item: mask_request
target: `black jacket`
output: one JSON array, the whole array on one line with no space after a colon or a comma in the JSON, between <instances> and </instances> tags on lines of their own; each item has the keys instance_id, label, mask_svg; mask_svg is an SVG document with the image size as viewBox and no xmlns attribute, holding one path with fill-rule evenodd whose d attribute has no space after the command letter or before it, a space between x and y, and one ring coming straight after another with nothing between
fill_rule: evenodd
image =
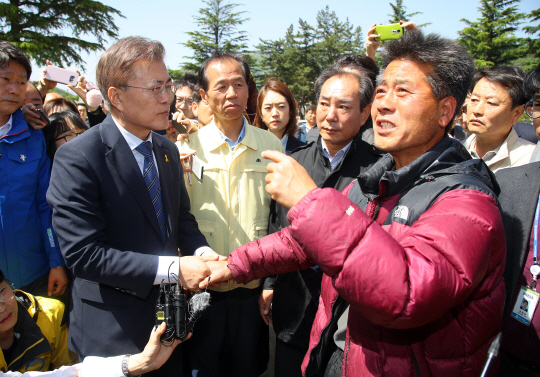
<instances>
[{"instance_id":1,"label":"black jacket","mask_svg":"<svg viewBox=\"0 0 540 377\"><path fill-rule=\"evenodd\" d=\"M317 309L322 275L321 271L310 268L305 270L266 278L264 284L264 289L274 289L274 295L272 307L273 326L278 338L285 342L307 348L309 340L309 334ZM297 149L290 155L305 168L318 187L331 187L341 191L361 174L366 171L377 161L383 153L365 140L373 140L373 133L372 124L368 120L354 139L343 159L333 171L329 160L324 156L320 135L316 141ZM271 202L268 234L274 233L289 225L286 216L288 211L274 201Z\"/></svg>"},{"instance_id":2,"label":"black jacket","mask_svg":"<svg viewBox=\"0 0 540 377\"><path fill-rule=\"evenodd\" d=\"M289 155L298 148L306 145L306 143L301 141L294 137L290 137L289 135L285 149L287 155Z\"/></svg>"}]
</instances>

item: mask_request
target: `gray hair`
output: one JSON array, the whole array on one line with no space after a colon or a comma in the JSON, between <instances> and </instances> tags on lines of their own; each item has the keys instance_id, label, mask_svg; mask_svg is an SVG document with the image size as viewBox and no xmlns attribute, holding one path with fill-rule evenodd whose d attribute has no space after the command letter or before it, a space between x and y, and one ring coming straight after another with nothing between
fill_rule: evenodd
<instances>
[{"instance_id":1,"label":"gray hair","mask_svg":"<svg viewBox=\"0 0 540 377\"><path fill-rule=\"evenodd\" d=\"M96 78L97 84L101 92L106 109L110 111L111 105L107 90L111 87L121 87L127 85L129 78L133 76L133 67L136 62L141 61L152 61L163 62L165 55L165 50L163 45L158 41L154 41L143 37L134 36L125 38L119 40L108 49L101 57L98 63L96 73Z\"/></svg>"}]
</instances>

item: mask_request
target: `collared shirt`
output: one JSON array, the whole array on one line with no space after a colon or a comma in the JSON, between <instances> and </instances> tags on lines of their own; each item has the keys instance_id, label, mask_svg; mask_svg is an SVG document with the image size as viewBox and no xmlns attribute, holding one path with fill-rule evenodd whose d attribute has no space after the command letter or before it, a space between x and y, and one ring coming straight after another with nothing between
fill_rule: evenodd
<instances>
[{"instance_id":1,"label":"collared shirt","mask_svg":"<svg viewBox=\"0 0 540 377\"><path fill-rule=\"evenodd\" d=\"M173 271L178 271L179 267L179 257L173 256L159 256L159 261L155 279L154 281L154 285L159 285L163 280L168 278L169 274L169 269ZM144 159L144 155L135 149L143 142L140 138L132 134L119 124L113 116L112 118L115 124L126 141L131 150L141 172L143 175ZM200 255L206 251L211 249L204 245L195 251L195 255ZM159 178L159 169L152 149L152 154L157 173ZM152 142L152 132L150 132L146 140Z\"/></svg>"},{"instance_id":2,"label":"collared shirt","mask_svg":"<svg viewBox=\"0 0 540 377\"><path fill-rule=\"evenodd\" d=\"M284 149L286 149L286 147L288 140L288 134L286 134L281 138L281 142L282 144Z\"/></svg>"},{"instance_id":3,"label":"collared shirt","mask_svg":"<svg viewBox=\"0 0 540 377\"><path fill-rule=\"evenodd\" d=\"M1 138L7 135L11 129L12 127L12 115L10 115L10 117L7 123L1 127L0 128L0 138Z\"/></svg>"},{"instance_id":4,"label":"collared shirt","mask_svg":"<svg viewBox=\"0 0 540 377\"><path fill-rule=\"evenodd\" d=\"M143 142L148 141L152 142L152 132L150 132L146 140L142 140L128 131L118 123L116 119L112 117L113 120L122 135L126 141L132 152L142 174L143 173L144 161L144 155L135 149ZM153 150L152 149L152 154L154 162L154 166L156 166L156 170L159 177L159 169L155 157Z\"/></svg>"},{"instance_id":5,"label":"collared shirt","mask_svg":"<svg viewBox=\"0 0 540 377\"><path fill-rule=\"evenodd\" d=\"M238 138L237 141L234 142L221 132L221 131L217 126L214 121L213 121L206 126L208 127L215 127L218 131L221 138L228 143L232 151L239 144L245 136L245 121L243 118L243 124L242 129Z\"/></svg>"},{"instance_id":6,"label":"collared shirt","mask_svg":"<svg viewBox=\"0 0 540 377\"><path fill-rule=\"evenodd\" d=\"M329 152L324 140L321 138L323 153L324 156L329 159L331 165L331 169L334 170L335 168L340 162L344 157L347 151L350 147L352 143L352 141L339 151L332 157Z\"/></svg>"},{"instance_id":7,"label":"collared shirt","mask_svg":"<svg viewBox=\"0 0 540 377\"><path fill-rule=\"evenodd\" d=\"M536 162L540 161L540 141L538 141L534 150L531 156L530 163L535 162Z\"/></svg>"},{"instance_id":8,"label":"collared shirt","mask_svg":"<svg viewBox=\"0 0 540 377\"><path fill-rule=\"evenodd\" d=\"M509 134L503 143L497 148L486 153L482 158L487 165L494 173L501 169L519 166L529 163L535 146L534 144L526 140L519 138L515 130L512 128ZM473 158L480 158L476 151L476 135L474 133L465 140L463 144Z\"/></svg>"}]
</instances>

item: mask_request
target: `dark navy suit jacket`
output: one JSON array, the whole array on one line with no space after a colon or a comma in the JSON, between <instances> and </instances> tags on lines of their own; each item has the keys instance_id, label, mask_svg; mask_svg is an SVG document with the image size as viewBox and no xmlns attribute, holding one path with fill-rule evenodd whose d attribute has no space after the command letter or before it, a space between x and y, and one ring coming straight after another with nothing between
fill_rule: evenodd
<instances>
[{"instance_id":1,"label":"dark navy suit jacket","mask_svg":"<svg viewBox=\"0 0 540 377\"><path fill-rule=\"evenodd\" d=\"M185 187L178 151L174 143L159 135L153 134L153 149L158 168L162 194L170 231L170 235L166 242L162 238L152 203L140 170L126 141L109 115L103 122L57 149L47 198L53 209L53 222L67 266L74 276L70 317L69 347L82 356L108 356L140 352L145 346L155 321L155 305L160 287L153 285L160 255L178 256L179 247L183 255L192 255L197 248L208 244L199 230L195 218L189 213L190 203Z\"/></svg>"}]
</instances>

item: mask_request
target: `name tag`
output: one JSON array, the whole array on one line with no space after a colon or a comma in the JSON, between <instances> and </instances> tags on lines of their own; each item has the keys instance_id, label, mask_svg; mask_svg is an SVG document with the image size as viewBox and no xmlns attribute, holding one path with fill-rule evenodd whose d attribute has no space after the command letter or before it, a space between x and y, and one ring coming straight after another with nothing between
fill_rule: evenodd
<instances>
[{"instance_id":1,"label":"name tag","mask_svg":"<svg viewBox=\"0 0 540 377\"><path fill-rule=\"evenodd\" d=\"M522 286L520 290L514 307L511 316L515 319L524 324L528 326L530 325L532 319L539 300L539 293L532 290L527 287Z\"/></svg>"}]
</instances>

